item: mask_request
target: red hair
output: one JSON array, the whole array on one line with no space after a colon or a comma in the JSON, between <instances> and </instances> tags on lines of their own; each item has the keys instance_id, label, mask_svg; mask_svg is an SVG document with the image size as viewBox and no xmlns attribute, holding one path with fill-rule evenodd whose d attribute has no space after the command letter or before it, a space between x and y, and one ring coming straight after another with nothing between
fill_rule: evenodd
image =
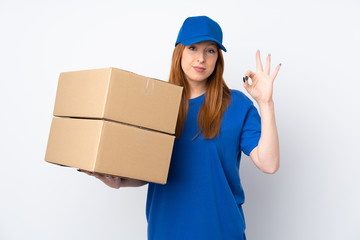
<instances>
[{"instance_id":1,"label":"red hair","mask_svg":"<svg viewBox=\"0 0 360 240\"><path fill-rule=\"evenodd\" d=\"M199 133L194 138L203 132L204 138L209 139L214 138L219 134L222 118L224 113L228 107L231 96L230 90L225 83L223 78L224 64L223 56L220 48L218 46L218 56L215 68L213 72L207 80L207 90L205 96L205 101L199 112L198 117ZM173 52L172 61L169 79L169 82L182 86L183 86L182 100L181 100L176 130L175 134L177 138L181 135L183 124L186 118L188 110L190 92L190 88L181 66L181 58L185 46L180 43L178 43Z\"/></svg>"}]
</instances>

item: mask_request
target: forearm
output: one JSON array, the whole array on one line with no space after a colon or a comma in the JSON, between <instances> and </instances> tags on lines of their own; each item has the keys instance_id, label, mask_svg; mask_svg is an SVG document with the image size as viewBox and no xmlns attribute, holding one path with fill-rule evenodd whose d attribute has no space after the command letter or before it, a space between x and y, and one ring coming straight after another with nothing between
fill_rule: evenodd
<instances>
[{"instance_id":1,"label":"forearm","mask_svg":"<svg viewBox=\"0 0 360 240\"><path fill-rule=\"evenodd\" d=\"M139 187L144 185L148 183L148 182L143 181L134 179L122 178L121 180L120 187Z\"/></svg>"},{"instance_id":2,"label":"forearm","mask_svg":"<svg viewBox=\"0 0 360 240\"><path fill-rule=\"evenodd\" d=\"M274 173L278 170L280 163L280 155L278 134L275 120L274 101L263 103L258 103L261 117L261 135L257 149L258 162L259 162L261 170L268 173Z\"/></svg>"}]
</instances>

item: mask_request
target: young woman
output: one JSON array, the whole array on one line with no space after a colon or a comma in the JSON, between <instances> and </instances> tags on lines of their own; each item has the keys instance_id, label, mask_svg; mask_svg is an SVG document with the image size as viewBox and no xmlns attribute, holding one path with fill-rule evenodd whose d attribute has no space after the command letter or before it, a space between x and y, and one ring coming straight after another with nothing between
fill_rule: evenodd
<instances>
[{"instance_id":1,"label":"young woman","mask_svg":"<svg viewBox=\"0 0 360 240\"><path fill-rule=\"evenodd\" d=\"M184 90L176 130L176 135L167 184L164 185L149 183L146 210L148 225L148 239L161 240L191 239L202 240L216 239L237 240L245 239L245 223L242 207L244 195L240 180L239 171L241 152L247 154L258 168L265 173L275 173L279 167L279 146L272 95L274 80L280 68L280 64L276 67L274 72L270 75L270 53L267 57L265 68L263 70L259 51L256 52L256 73L248 71L243 78L244 87L259 106L261 119L251 100L238 90L230 90L225 83L223 77L224 62L222 52L226 50L222 43L222 30L216 22L205 16L187 18L180 30L173 54L169 82L183 86ZM86 172L101 180L110 187L143 186L146 182ZM250 77L253 83L247 82Z\"/></svg>"}]
</instances>

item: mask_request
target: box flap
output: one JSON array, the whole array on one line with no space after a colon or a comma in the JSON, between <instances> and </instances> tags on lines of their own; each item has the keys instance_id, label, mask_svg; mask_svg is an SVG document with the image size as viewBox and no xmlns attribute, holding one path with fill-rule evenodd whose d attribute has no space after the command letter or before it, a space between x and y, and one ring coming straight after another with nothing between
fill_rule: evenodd
<instances>
[{"instance_id":1,"label":"box flap","mask_svg":"<svg viewBox=\"0 0 360 240\"><path fill-rule=\"evenodd\" d=\"M54 116L68 116L73 117L96 118L103 118L110 80L111 68L104 68L106 69L100 69L66 72L61 73L59 78L54 111Z\"/></svg>"},{"instance_id":2,"label":"box flap","mask_svg":"<svg viewBox=\"0 0 360 240\"><path fill-rule=\"evenodd\" d=\"M50 131L46 153L45 160L49 162L82 169L90 171L94 171L94 167L98 150L103 124L103 120L90 120L66 118L53 118Z\"/></svg>"},{"instance_id":3,"label":"box flap","mask_svg":"<svg viewBox=\"0 0 360 240\"><path fill-rule=\"evenodd\" d=\"M112 68L111 81L109 91L108 102L106 107L105 118L151 129L164 132L171 134L175 133L177 119L182 93L182 87L159 80L142 76L137 74L114 68Z\"/></svg>"},{"instance_id":4,"label":"box flap","mask_svg":"<svg viewBox=\"0 0 360 240\"><path fill-rule=\"evenodd\" d=\"M174 136L153 131L151 131L128 125L105 121L95 168L96 172L104 173L131 178L160 183L165 184L167 180L168 173L171 157L174 140Z\"/></svg>"}]
</instances>

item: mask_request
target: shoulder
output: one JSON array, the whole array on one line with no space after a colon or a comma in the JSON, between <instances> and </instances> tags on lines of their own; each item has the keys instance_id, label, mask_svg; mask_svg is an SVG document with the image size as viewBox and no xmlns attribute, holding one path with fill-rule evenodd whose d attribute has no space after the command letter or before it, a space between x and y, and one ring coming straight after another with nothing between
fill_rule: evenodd
<instances>
[{"instance_id":1,"label":"shoulder","mask_svg":"<svg viewBox=\"0 0 360 240\"><path fill-rule=\"evenodd\" d=\"M231 105L235 104L236 105L240 105L249 107L253 105L253 104L252 100L248 97L242 92L238 90L232 89L230 89L231 93Z\"/></svg>"}]
</instances>

